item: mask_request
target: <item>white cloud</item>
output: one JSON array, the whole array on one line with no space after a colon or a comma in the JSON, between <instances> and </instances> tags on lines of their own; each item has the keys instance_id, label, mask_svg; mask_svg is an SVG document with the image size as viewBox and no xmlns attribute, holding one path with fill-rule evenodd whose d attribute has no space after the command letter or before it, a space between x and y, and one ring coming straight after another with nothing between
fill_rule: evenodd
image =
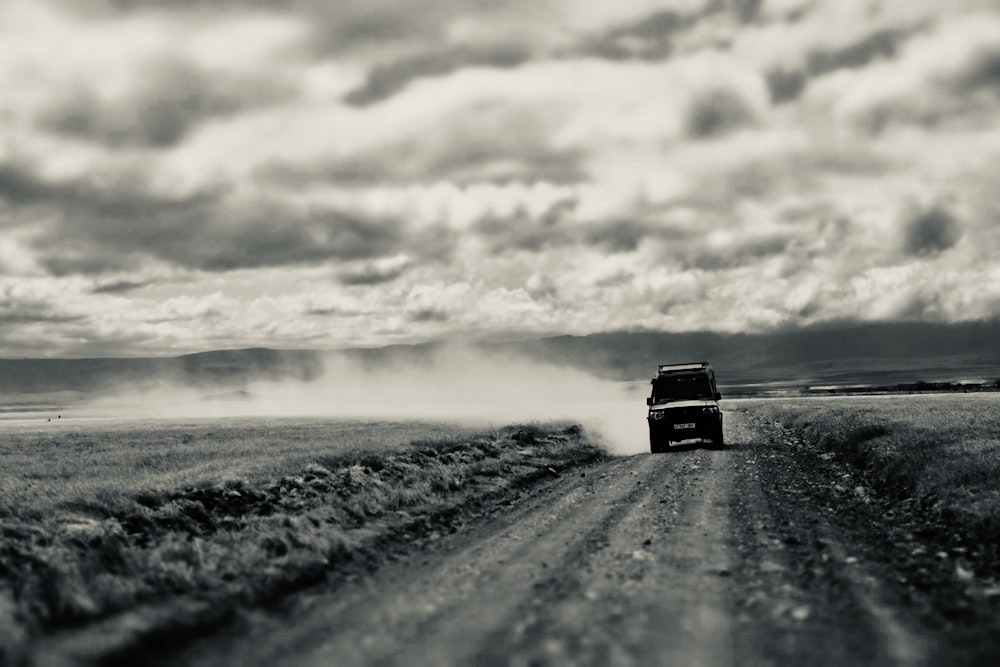
<instances>
[{"instance_id":1,"label":"white cloud","mask_svg":"<svg viewBox=\"0 0 1000 667\"><path fill-rule=\"evenodd\" d=\"M13 276L37 276L42 274L42 270L31 251L24 242L14 237L0 239L0 275Z\"/></svg>"},{"instance_id":2,"label":"white cloud","mask_svg":"<svg viewBox=\"0 0 1000 667\"><path fill-rule=\"evenodd\" d=\"M0 5L0 86L17 94L0 97L0 275L7 299L6 355L36 336L52 350L184 351L237 345L310 346L369 345L463 335L589 332L617 328L761 329L841 318L955 320L996 315L1000 296L993 258L1000 249L995 163L1000 155L1000 96L994 63L1000 60L1000 15L989 2L765 2L755 16L738 2L513 2L481 9L456 0L429 2L418 17L390 2L340 4L201 11L150 1L147 10L12 0Z\"/></svg>"},{"instance_id":3,"label":"white cloud","mask_svg":"<svg viewBox=\"0 0 1000 667\"><path fill-rule=\"evenodd\" d=\"M1000 58L1000 14L974 14L943 21L931 32L911 38L897 58L876 63L863 69L841 70L820 79L810 86L807 103L810 110L819 114L829 109L836 121L867 131L880 130L895 123L914 123L935 126L965 122L970 114L988 113L992 121L992 111L970 103L970 97L978 94L972 83L966 80L981 58ZM996 94L987 93L996 105Z\"/></svg>"}]
</instances>

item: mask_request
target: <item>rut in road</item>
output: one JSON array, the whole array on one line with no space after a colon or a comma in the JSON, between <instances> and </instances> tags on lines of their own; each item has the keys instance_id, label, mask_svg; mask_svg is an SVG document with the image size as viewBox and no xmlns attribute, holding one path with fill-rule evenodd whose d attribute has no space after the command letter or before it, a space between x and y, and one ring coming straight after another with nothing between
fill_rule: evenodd
<instances>
[{"instance_id":1,"label":"rut in road","mask_svg":"<svg viewBox=\"0 0 1000 667\"><path fill-rule=\"evenodd\" d=\"M443 538L435 550L386 568L372 578L304 596L290 612L251 620L252 633L228 638L209 638L189 648L181 658L191 664L494 664L608 664L920 664L925 651L909 629L880 599L877 585L829 555L838 539L805 509L777 504L764 481L764 461L758 434L739 413L727 416L727 441L737 443L721 451L687 447L662 455L638 455L593 465L554 481L529 498L467 530ZM791 554L772 529L778 524L808 524L824 535ZM807 570L798 561L803 549L813 549Z\"/></svg>"}]
</instances>

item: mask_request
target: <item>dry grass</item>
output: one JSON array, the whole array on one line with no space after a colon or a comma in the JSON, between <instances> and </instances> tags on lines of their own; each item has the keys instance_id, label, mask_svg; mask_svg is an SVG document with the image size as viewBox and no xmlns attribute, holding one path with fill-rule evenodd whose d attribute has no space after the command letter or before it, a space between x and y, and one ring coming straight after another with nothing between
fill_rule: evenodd
<instances>
[{"instance_id":1,"label":"dry grass","mask_svg":"<svg viewBox=\"0 0 1000 667\"><path fill-rule=\"evenodd\" d=\"M16 658L16 647L60 628L83 624L148 603L193 596L219 604L256 604L307 584L355 561L377 562L379 545L416 537L432 528L436 517L467 510L486 498L507 496L549 472L603 456L575 427L515 427L476 435L453 426L327 422L257 422L238 421L195 424L155 424L145 428L121 423L57 431L6 429L0 459L0 643Z\"/></svg>"},{"instance_id":2,"label":"dry grass","mask_svg":"<svg viewBox=\"0 0 1000 667\"><path fill-rule=\"evenodd\" d=\"M475 432L455 425L408 422L364 422L337 420L228 418L185 422L177 420L85 420L24 423L0 423L0 517L43 517L75 507L84 512L98 498L95 510L113 503L113 496L127 498L141 491L167 491L187 485L206 485L233 480L261 482L298 471L317 456L350 457L368 453L404 449L413 439L459 439Z\"/></svg>"},{"instance_id":3,"label":"dry grass","mask_svg":"<svg viewBox=\"0 0 1000 667\"><path fill-rule=\"evenodd\" d=\"M986 558L996 566L1000 564L1000 394L959 394L951 395L856 397L746 402L752 411L801 432L808 440L861 468L874 488L891 498L915 503L928 517L963 534L966 540L982 546Z\"/></svg>"}]
</instances>

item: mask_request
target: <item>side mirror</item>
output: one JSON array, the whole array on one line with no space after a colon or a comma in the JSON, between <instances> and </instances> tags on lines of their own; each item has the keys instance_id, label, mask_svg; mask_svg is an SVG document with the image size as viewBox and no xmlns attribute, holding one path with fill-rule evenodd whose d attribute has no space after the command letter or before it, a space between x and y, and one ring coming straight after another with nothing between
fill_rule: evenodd
<instances>
[{"instance_id":1,"label":"side mirror","mask_svg":"<svg viewBox=\"0 0 1000 667\"><path fill-rule=\"evenodd\" d=\"M721 400L722 396L720 392L716 391L714 395L714 397L716 401Z\"/></svg>"},{"instance_id":2,"label":"side mirror","mask_svg":"<svg viewBox=\"0 0 1000 667\"><path fill-rule=\"evenodd\" d=\"M647 397L646 400L646 404L647 406L651 406L653 403L653 398L651 397Z\"/></svg>"}]
</instances>

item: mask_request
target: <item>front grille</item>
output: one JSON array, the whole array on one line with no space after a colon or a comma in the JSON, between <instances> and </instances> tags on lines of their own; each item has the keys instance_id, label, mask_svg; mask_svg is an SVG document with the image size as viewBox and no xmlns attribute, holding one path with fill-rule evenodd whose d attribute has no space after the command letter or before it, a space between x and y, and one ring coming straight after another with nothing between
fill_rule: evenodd
<instances>
[{"instance_id":1,"label":"front grille","mask_svg":"<svg viewBox=\"0 0 1000 667\"><path fill-rule=\"evenodd\" d=\"M656 433L667 434L671 437L700 437L711 432L718 427L718 415L706 411L701 407L670 408L663 411L664 418L656 420L650 419L649 424L651 430ZM694 428L675 429L675 424L694 423Z\"/></svg>"}]
</instances>

